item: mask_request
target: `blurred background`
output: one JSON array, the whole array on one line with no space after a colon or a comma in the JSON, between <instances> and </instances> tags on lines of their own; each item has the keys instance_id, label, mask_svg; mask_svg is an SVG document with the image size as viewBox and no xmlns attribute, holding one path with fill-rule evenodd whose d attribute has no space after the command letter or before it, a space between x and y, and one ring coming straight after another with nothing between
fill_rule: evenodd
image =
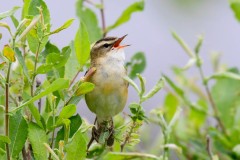
<instances>
[{"instance_id":1,"label":"blurred background","mask_svg":"<svg viewBox=\"0 0 240 160\"><path fill-rule=\"evenodd\" d=\"M149 0L145 2L145 8L143 12L138 12L133 14L130 21L111 32L107 35L116 36L122 36L128 33L128 36L123 43L131 44L131 47L126 48L126 56L128 61L135 52L142 51L145 53L147 60L147 66L143 74L147 81L147 89L150 89L157 81L162 73L173 76L171 69L173 65L181 66L185 65L189 58L176 41L172 38L171 31L175 31L193 48L197 40L197 35L203 34L205 39L200 54L204 61L203 67L206 75L212 74L212 67L210 61L210 52L222 52L222 62L230 66L239 66L238 59L236 55L240 54L240 27L233 14L229 6L228 1L222 0ZM67 46L74 38L78 28L79 22L78 18L76 17L75 0L60 1L45 0L51 12L52 29L58 28L67 20L71 18L76 18L72 26L59 34L52 36L50 41L60 47ZM105 8L106 22L107 26L113 24L125 8L136 0L104 0ZM143 105L146 111L153 108L158 107L162 104L163 95L165 94L163 90ZM1 0L0 13L9 10L14 6L22 6L22 0ZM79 112L82 116L92 120L94 116L87 108L83 100L79 105ZM0 50L7 43L10 36L5 28L0 28L0 32L3 35L0 41ZM137 93L130 86L130 90L128 103L138 100ZM192 76L198 76L197 69L192 68L187 73ZM3 19L9 24L13 25L10 19ZM20 17L21 13L17 11L16 17ZM97 10L96 12L100 19L100 14ZM126 106L126 111L129 111Z\"/></svg>"}]
</instances>

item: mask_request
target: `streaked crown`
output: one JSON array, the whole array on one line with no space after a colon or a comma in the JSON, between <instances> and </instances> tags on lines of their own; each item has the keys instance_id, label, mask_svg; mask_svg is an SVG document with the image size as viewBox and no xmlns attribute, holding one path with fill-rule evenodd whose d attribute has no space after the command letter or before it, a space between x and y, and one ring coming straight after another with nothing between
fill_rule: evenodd
<instances>
[{"instance_id":1,"label":"streaked crown","mask_svg":"<svg viewBox=\"0 0 240 160\"><path fill-rule=\"evenodd\" d=\"M103 38L97 41L93 46L90 53L91 56L91 60L92 59L104 56L110 51L119 38L115 37L107 37Z\"/></svg>"}]
</instances>

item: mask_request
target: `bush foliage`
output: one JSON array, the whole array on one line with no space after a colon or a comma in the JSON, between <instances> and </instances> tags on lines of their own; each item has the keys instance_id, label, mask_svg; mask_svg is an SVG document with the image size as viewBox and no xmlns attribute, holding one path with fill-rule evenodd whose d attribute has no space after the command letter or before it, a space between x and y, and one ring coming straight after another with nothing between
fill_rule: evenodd
<instances>
[{"instance_id":1,"label":"bush foliage","mask_svg":"<svg viewBox=\"0 0 240 160\"><path fill-rule=\"evenodd\" d=\"M138 102L132 102L129 106L130 113L126 116L119 115L114 118L115 126L115 145L111 148L95 143L87 153L87 144L91 137L90 133L93 126L83 119L77 111L77 104L82 100L84 95L94 89L94 83L84 82L77 78L80 72L84 72L89 66L89 54L91 44L102 37L106 36L108 32L127 22L135 12L143 11L145 3L141 0L135 2L125 9L112 25L105 27L103 0L99 3L87 0L76 0L76 12L79 19L79 27L73 41L66 42L66 47L60 49L49 40L51 36L71 27L75 19L69 19L56 29L51 28L51 14L46 3L42 0L24 0L21 13L21 18L16 18L15 13L20 11L20 7L14 7L6 12L0 13L0 27L7 29L12 38L5 44L0 53L0 126L0 159L33 159L40 160L47 159L66 160L83 159L104 159L108 160L139 159L154 159L158 160L177 159L200 159L223 160L240 159L240 107L239 93L240 89L240 76L237 68L223 68L219 61L219 54L213 55L212 60L214 71L212 75L206 76L202 68L203 62L201 58L201 47L203 43L203 37L199 36L195 47L191 48L180 36L172 31L172 35L190 58L186 65L182 68L175 66L172 69L175 75L175 79L164 74L149 92L145 90L146 79L140 75L146 66L146 60L143 52L139 51L126 63L129 75L125 78L136 91L139 97ZM166 92L162 107L153 109L150 113L145 112L143 104L163 88ZM230 1L230 6L239 21L240 13L240 1ZM199 72L199 78L187 76L186 70L191 67L196 67ZM149 123L156 124L161 132L157 135L150 132L147 127ZM9 17L13 22L13 27L3 21ZM101 10L101 18L99 21L94 10ZM132 80L139 79L139 86ZM154 134L154 143L150 140ZM2 36L0 32L0 42Z\"/></svg>"}]
</instances>

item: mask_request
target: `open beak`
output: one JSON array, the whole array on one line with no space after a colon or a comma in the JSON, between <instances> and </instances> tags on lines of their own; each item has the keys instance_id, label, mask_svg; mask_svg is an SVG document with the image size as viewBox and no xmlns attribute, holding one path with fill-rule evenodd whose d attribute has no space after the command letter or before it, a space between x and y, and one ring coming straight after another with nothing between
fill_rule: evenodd
<instances>
[{"instance_id":1,"label":"open beak","mask_svg":"<svg viewBox=\"0 0 240 160\"><path fill-rule=\"evenodd\" d=\"M128 47L126 46L131 46L129 45L120 45L120 44L122 41L127 35L128 34L125 35L117 40L114 44L113 47L118 49Z\"/></svg>"}]
</instances>

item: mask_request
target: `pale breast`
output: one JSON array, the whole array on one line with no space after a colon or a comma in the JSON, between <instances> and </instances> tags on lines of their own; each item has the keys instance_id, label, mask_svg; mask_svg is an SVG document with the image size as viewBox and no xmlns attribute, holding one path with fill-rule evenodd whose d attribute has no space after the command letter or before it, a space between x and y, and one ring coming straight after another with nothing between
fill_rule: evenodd
<instances>
[{"instance_id":1,"label":"pale breast","mask_svg":"<svg viewBox=\"0 0 240 160\"><path fill-rule=\"evenodd\" d=\"M110 91L116 89L117 89L122 86L126 85L126 81L123 78L127 75L126 70L123 64L123 62L117 59L113 58L109 57L111 58L106 58L102 60L103 62L98 64L96 67L97 68L96 72L92 78L92 82L98 87L102 88L103 90Z\"/></svg>"},{"instance_id":2,"label":"pale breast","mask_svg":"<svg viewBox=\"0 0 240 160\"><path fill-rule=\"evenodd\" d=\"M126 103L128 91L128 83L123 79L126 75L126 70L122 62L120 62L116 59L104 59L105 63L98 64L94 67L96 67L96 71L95 73L90 80L91 82L95 84L95 88L92 92L88 93L85 97L89 108L92 112L96 113L97 117L103 119L111 117L117 114L122 111Z\"/></svg>"}]
</instances>

